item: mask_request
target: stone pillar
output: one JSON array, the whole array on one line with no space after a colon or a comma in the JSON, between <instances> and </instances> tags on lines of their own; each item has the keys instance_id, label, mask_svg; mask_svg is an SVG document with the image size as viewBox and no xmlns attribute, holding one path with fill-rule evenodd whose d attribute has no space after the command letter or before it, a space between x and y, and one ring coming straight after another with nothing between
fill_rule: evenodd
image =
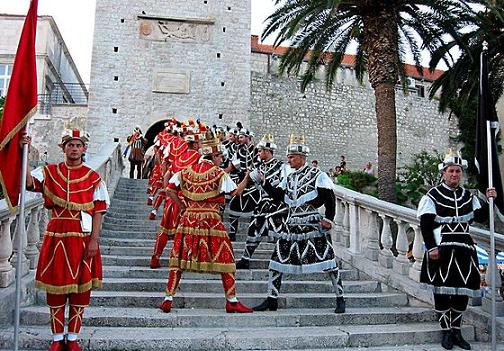
<instances>
[{"instance_id":1,"label":"stone pillar","mask_svg":"<svg viewBox=\"0 0 504 351\"><path fill-rule=\"evenodd\" d=\"M406 233L406 229L407 223L401 220L396 220L398 227L398 231L396 243L396 249L399 255L395 259L393 263L393 270L403 275L407 275L409 271L410 263L406 255L408 251L409 245Z\"/></svg>"},{"instance_id":2,"label":"stone pillar","mask_svg":"<svg viewBox=\"0 0 504 351\"><path fill-rule=\"evenodd\" d=\"M25 223L20 223L18 218L16 222L15 232L13 236L13 255L11 261L12 266L17 268L17 260L21 258L21 277L27 274L29 270L29 262L27 258L24 253L27 246L27 242L26 233ZM18 240L18 237L21 233L21 240ZM19 230L21 227L21 231Z\"/></svg>"},{"instance_id":3,"label":"stone pillar","mask_svg":"<svg viewBox=\"0 0 504 351\"><path fill-rule=\"evenodd\" d=\"M368 213L368 242L367 249L365 253L365 257L373 261L377 261L380 253L379 238L380 239L378 223L377 222L377 214L369 209L365 209Z\"/></svg>"},{"instance_id":4,"label":"stone pillar","mask_svg":"<svg viewBox=\"0 0 504 351\"><path fill-rule=\"evenodd\" d=\"M16 218L13 216L4 219L0 221L0 288L4 288L10 285L14 280L14 270L9 260L12 254L13 248L11 237L11 232L10 228L12 221Z\"/></svg>"},{"instance_id":5,"label":"stone pillar","mask_svg":"<svg viewBox=\"0 0 504 351\"><path fill-rule=\"evenodd\" d=\"M343 229L341 237L341 242L343 247L349 247L350 241L350 232L349 211L349 205L347 202L346 204L342 204L343 206Z\"/></svg>"},{"instance_id":6,"label":"stone pillar","mask_svg":"<svg viewBox=\"0 0 504 351\"><path fill-rule=\"evenodd\" d=\"M337 198L336 199L336 212L334 220L335 226L333 233L334 233L333 238L332 236L333 243L340 242L343 234L343 215L344 217L343 210L344 212L343 206L344 206L341 200Z\"/></svg>"},{"instance_id":7,"label":"stone pillar","mask_svg":"<svg viewBox=\"0 0 504 351\"><path fill-rule=\"evenodd\" d=\"M360 253L361 251L360 233L359 228L359 221L357 207L354 203L349 203L349 235L350 233L349 251L352 253Z\"/></svg>"},{"instance_id":8,"label":"stone pillar","mask_svg":"<svg viewBox=\"0 0 504 351\"><path fill-rule=\"evenodd\" d=\"M414 231L415 235L413 245L413 256L415 260L414 264L410 268L409 273L409 277L414 280L418 282L420 281L420 274L423 258L424 253L423 248L423 239L419 225L411 225Z\"/></svg>"},{"instance_id":9,"label":"stone pillar","mask_svg":"<svg viewBox=\"0 0 504 351\"><path fill-rule=\"evenodd\" d=\"M381 243L383 248L380 253L379 260L380 265L387 268L392 268L393 266L394 256L391 250L393 246L393 241L392 234L390 226L391 218L386 216L387 215L379 214L383 221L383 226L381 236Z\"/></svg>"},{"instance_id":10,"label":"stone pillar","mask_svg":"<svg viewBox=\"0 0 504 351\"><path fill-rule=\"evenodd\" d=\"M37 247L39 240L40 235L39 226L39 217L40 209L38 206L31 209L30 219L27 230L27 246L25 250L25 254L29 261L29 265L30 269L35 269L38 261L39 251Z\"/></svg>"},{"instance_id":11,"label":"stone pillar","mask_svg":"<svg viewBox=\"0 0 504 351\"><path fill-rule=\"evenodd\" d=\"M489 293L482 299L482 308L486 313L491 313L492 302L491 297L491 282L492 271L495 270L496 272L495 277L496 275L495 292L494 290L496 305L496 316L500 317L504 316L504 302L500 293L500 288L502 285L502 281L497 266L490 266L490 258L489 256L487 271L485 277L486 282L489 289ZM490 257L492 253L488 249Z\"/></svg>"}]
</instances>

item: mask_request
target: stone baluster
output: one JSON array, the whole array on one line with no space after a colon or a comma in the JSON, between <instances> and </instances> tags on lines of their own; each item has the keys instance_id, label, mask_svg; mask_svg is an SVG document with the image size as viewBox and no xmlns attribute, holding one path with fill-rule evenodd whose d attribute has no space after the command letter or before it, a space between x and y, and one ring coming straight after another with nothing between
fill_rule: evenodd
<instances>
[{"instance_id":1,"label":"stone baluster","mask_svg":"<svg viewBox=\"0 0 504 351\"><path fill-rule=\"evenodd\" d=\"M333 243L335 243L340 242L342 234L343 228L343 215L342 202L340 199L336 198L335 205L335 212L336 210L334 221L335 226L332 232L332 239Z\"/></svg>"},{"instance_id":2,"label":"stone baluster","mask_svg":"<svg viewBox=\"0 0 504 351\"><path fill-rule=\"evenodd\" d=\"M349 209L349 204L347 204L349 203L343 204L343 229L341 237L341 243L343 247L349 247L350 241L350 230Z\"/></svg>"},{"instance_id":3,"label":"stone baluster","mask_svg":"<svg viewBox=\"0 0 504 351\"><path fill-rule=\"evenodd\" d=\"M409 245L406 232L406 229L408 225L407 223L401 220L395 219L398 226L398 230L396 242L396 249L398 254L393 263L393 270L403 275L407 275L410 267L410 263L408 258L407 253L409 249Z\"/></svg>"},{"instance_id":4,"label":"stone baluster","mask_svg":"<svg viewBox=\"0 0 504 351\"><path fill-rule=\"evenodd\" d=\"M25 250L25 254L29 261L29 265L30 269L35 269L37 264L39 252L37 245L39 241L40 236L39 223L39 218L40 208L41 207L37 206L31 209L30 218L28 225L27 232L27 246Z\"/></svg>"},{"instance_id":5,"label":"stone baluster","mask_svg":"<svg viewBox=\"0 0 504 351\"><path fill-rule=\"evenodd\" d=\"M367 258L373 261L378 261L380 251L379 240L380 239L379 230L377 219L377 214L369 209L366 209L368 216L368 242L367 249L365 254L366 258Z\"/></svg>"},{"instance_id":6,"label":"stone baluster","mask_svg":"<svg viewBox=\"0 0 504 351\"><path fill-rule=\"evenodd\" d=\"M40 238L37 246L40 247L43 240L44 236L49 220L49 212L46 208L42 206L39 211L39 226L38 226Z\"/></svg>"},{"instance_id":7,"label":"stone baluster","mask_svg":"<svg viewBox=\"0 0 504 351\"><path fill-rule=\"evenodd\" d=\"M348 246L351 253L361 253L361 242L359 226L359 222L358 207L353 203L348 203L349 211L349 215L348 213L349 221L349 237L350 241Z\"/></svg>"},{"instance_id":8,"label":"stone baluster","mask_svg":"<svg viewBox=\"0 0 504 351\"><path fill-rule=\"evenodd\" d=\"M383 226L381 236L381 243L383 248L380 253L379 260L380 265L387 268L392 268L394 259L394 256L392 250L393 244L393 240L392 233L390 225L391 221L391 218L386 216L387 215L379 214L383 222Z\"/></svg>"},{"instance_id":9,"label":"stone baluster","mask_svg":"<svg viewBox=\"0 0 504 351\"><path fill-rule=\"evenodd\" d=\"M14 280L14 270L9 260L12 254L13 246L11 236L11 231L10 229L12 221L16 218L13 216L5 218L0 221L0 288L4 288L10 285Z\"/></svg>"},{"instance_id":10,"label":"stone baluster","mask_svg":"<svg viewBox=\"0 0 504 351\"><path fill-rule=\"evenodd\" d=\"M496 308L496 316L500 317L504 316L504 302L502 297L500 294L500 289L502 285L502 280L499 271L498 267L490 265L490 258L489 256L488 261L487 271L485 276L485 280L489 289L487 294L482 300L482 309L486 312L491 313L492 302L491 297L491 281L492 271L494 270L496 271L495 278L496 278L494 294L495 294ZM490 256L491 252L492 251L487 250Z\"/></svg>"},{"instance_id":11,"label":"stone baluster","mask_svg":"<svg viewBox=\"0 0 504 351\"><path fill-rule=\"evenodd\" d=\"M413 247L413 256L415 260L414 264L410 268L409 273L409 277L414 280L418 282L420 281L420 275L423 258L424 254L423 245L423 238L420 227L412 224L411 226L413 229L415 234L414 238Z\"/></svg>"},{"instance_id":12,"label":"stone baluster","mask_svg":"<svg viewBox=\"0 0 504 351\"><path fill-rule=\"evenodd\" d=\"M29 268L29 262L27 258L24 253L27 246L26 230L25 223L20 223L18 217L16 221L15 231L13 237L13 255L11 259L11 263L13 267L17 267L17 261L20 257L21 261L22 272L21 270L21 276L27 275ZM20 233L19 227L22 226L21 235L21 240L17 240Z\"/></svg>"}]
</instances>

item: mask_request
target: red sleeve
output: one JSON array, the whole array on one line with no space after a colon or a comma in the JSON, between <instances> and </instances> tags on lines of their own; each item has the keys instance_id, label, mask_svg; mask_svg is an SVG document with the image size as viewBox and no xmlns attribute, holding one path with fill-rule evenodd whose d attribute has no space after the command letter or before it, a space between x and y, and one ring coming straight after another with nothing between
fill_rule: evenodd
<instances>
[{"instance_id":1,"label":"red sleeve","mask_svg":"<svg viewBox=\"0 0 504 351\"><path fill-rule=\"evenodd\" d=\"M35 192L42 193L43 191L43 182L40 181L34 177L33 178L33 189L30 189L30 191Z\"/></svg>"},{"instance_id":2,"label":"red sleeve","mask_svg":"<svg viewBox=\"0 0 504 351\"><path fill-rule=\"evenodd\" d=\"M98 213L102 212L103 213L107 211L107 207L106 202L101 200L96 200L98 201L94 201L94 204L93 213Z\"/></svg>"}]
</instances>

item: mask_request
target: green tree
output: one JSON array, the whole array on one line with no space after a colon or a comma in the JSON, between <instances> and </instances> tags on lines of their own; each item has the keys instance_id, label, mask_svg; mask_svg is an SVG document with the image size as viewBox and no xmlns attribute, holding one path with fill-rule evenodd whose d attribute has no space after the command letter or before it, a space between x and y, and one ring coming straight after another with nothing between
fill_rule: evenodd
<instances>
[{"instance_id":1,"label":"green tree","mask_svg":"<svg viewBox=\"0 0 504 351\"><path fill-rule=\"evenodd\" d=\"M463 109L474 104L478 96L480 65L480 56L485 40L488 45L489 69L489 82L491 95L495 104L502 95L504 87L504 0L497 0L487 1L483 0L479 2L485 6L478 11L471 12L467 18L470 25L466 27L452 32L450 37L441 37L429 41L429 49L432 53L430 64L431 69L435 68L440 62L444 62L449 68L432 86L430 92L431 99L439 92L440 96L440 108L442 112L450 108L451 110ZM455 60L449 51L457 47L460 51L460 57Z\"/></svg>"},{"instance_id":2,"label":"green tree","mask_svg":"<svg viewBox=\"0 0 504 351\"><path fill-rule=\"evenodd\" d=\"M354 66L357 79L362 82L367 69L371 85L375 92L378 144L378 192L379 198L396 203L396 193L395 189L397 145L396 122L395 91L396 84L401 81L405 87L404 56L409 52L412 56L419 72L423 72L421 66L421 47L416 39L428 36L430 40L439 40L444 33L460 29L469 23L464 19L470 10L466 1L448 0L386 0L275 0L276 10L268 19L267 25L262 35L263 39L276 33L275 46L289 41L289 50L281 57L280 69L281 73L301 75L301 88L305 89L308 83L313 80L321 64L325 63L326 89L331 89L337 70L341 63L345 53L351 44L356 43L356 54ZM306 68L301 72L303 62L307 62Z\"/></svg>"}]
</instances>

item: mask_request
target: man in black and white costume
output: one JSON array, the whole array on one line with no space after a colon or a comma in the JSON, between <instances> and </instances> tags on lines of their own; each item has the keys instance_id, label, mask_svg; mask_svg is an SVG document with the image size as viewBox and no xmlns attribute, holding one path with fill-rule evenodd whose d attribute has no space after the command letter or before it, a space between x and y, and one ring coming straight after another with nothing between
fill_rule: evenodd
<instances>
[{"instance_id":1,"label":"man in black and white costume","mask_svg":"<svg viewBox=\"0 0 504 351\"><path fill-rule=\"evenodd\" d=\"M469 232L469 226L474 220L483 221L488 218L488 207L485 199L480 203L479 199L461 186L463 171L467 166L467 161L462 159L460 155L450 152L439 166L442 176L442 182L428 191L422 198L419 204L417 215L420 219L420 225L425 244L427 250L422 263L420 281L432 287L433 291L435 308L443 334L441 346L449 350L455 345L467 350L471 349L470 344L461 337L462 314L466 309L469 297L480 297L480 275L478 267L478 259L474 244ZM495 188L489 188L486 192L487 197L496 197Z\"/></svg>"},{"instance_id":2,"label":"man in black and white costume","mask_svg":"<svg viewBox=\"0 0 504 351\"><path fill-rule=\"evenodd\" d=\"M246 174L252 170L257 162L257 151L252 141L252 133L241 125L241 123L237 123L237 126L242 128L238 131L238 137L239 145L231 160L230 164L226 170L230 174L232 179L238 184L245 178ZM241 195L235 195L231 200L229 204L229 212L230 221L229 236L232 241L236 241L236 235L238 228L240 217L251 217L255 208L259 202L260 198L260 194L253 183L250 183Z\"/></svg>"},{"instance_id":3,"label":"man in black and white costume","mask_svg":"<svg viewBox=\"0 0 504 351\"><path fill-rule=\"evenodd\" d=\"M287 151L288 162L293 171L281 181L277 187L273 187L269 182L264 182L264 188L275 201L284 203L287 207L287 211L279 226L274 229L272 234L277 238L275 249L272 255L269 266L268 297L263 303L255 307L255 311L275 310L279 307L277 300L280 290L283 273L297 274L326 272L330 277L336 297L336 313L345 313L345 301L343 297L343 288L337 263L335 259L330 233L335 213L335 196L333 190L333 183L327 174L306 164L306 159L310 149L304 144L304 137L291 136ZM325 205L325 217L321 215L317 209Z\"/></svg>"},{"instance_id":4,"label":"man in black and white costume","mask_svg":"<svg viewBox=\"0 0 504 351\"><path fill-rule=\"evenodd\" d=\"M270 221L274 226L275 220L279 217L282 210L280 204L276 203L264 190L262 186L266 180L271 186L275 187L279 184L281 180L289 174L291 170L288 165L274 157L274 153L277 149L277 145L274 142L273 135L269 134L264 136L257 146L259 161L255 169L251 172L250 177L254 182L257 189L260 195L260 200L254 210L248 231L248 235L244 253L241 259L236 264L236 269L248 269L251 257L263 239L269 235ZM263 176L263 181L260 180L259 173Z\"/></svg>"}]
</instances>

